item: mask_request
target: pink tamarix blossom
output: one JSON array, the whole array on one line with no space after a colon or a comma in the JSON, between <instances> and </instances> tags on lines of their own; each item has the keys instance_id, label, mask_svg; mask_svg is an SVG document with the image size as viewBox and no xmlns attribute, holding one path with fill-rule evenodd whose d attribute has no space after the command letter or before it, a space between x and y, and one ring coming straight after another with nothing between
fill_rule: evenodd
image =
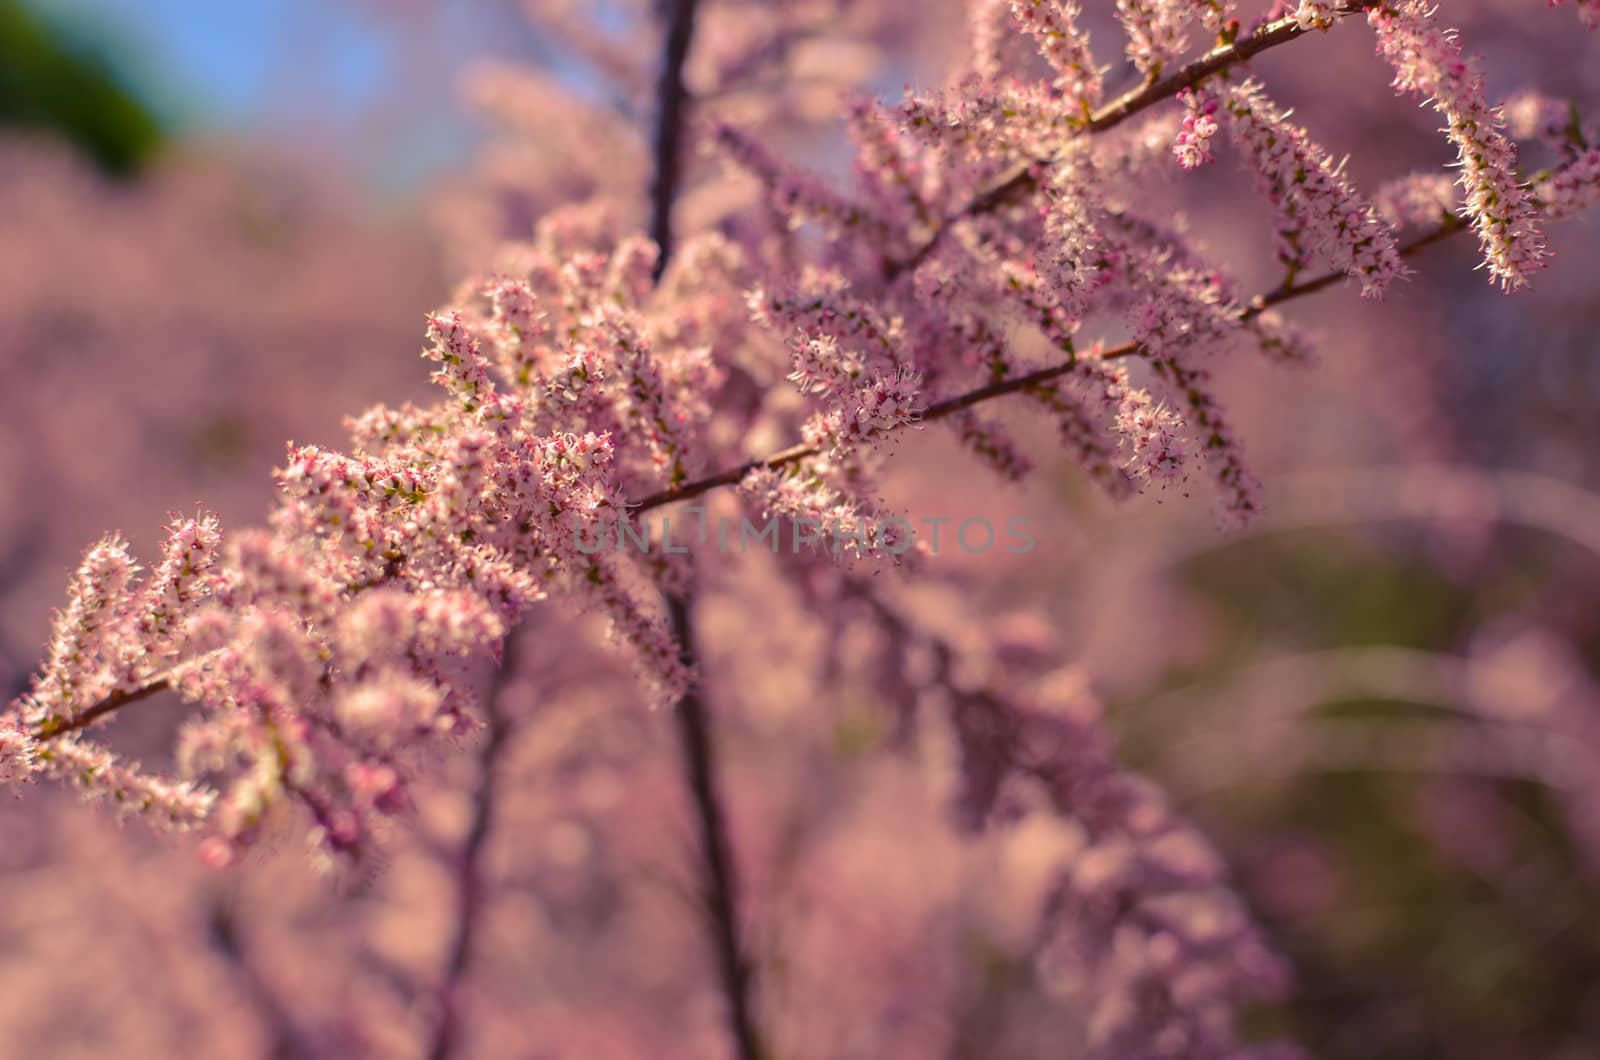
<instances>
[{"instance_id":1,"label":"pink tamarix blossom","mask_svg":"<svg viewBox=\"0 0 1600 1060\"><path fill-rule=\"evenodd\" d=\"M1537 209L1518 172L1516 149L1504 133L1504 111L1488 102L1483 75L1476 60L1464 53L1455 30L1440 23L1437 8L1421 0L1388 0L1368 7L1368 21L1377 33L1377 50L1394 67L1394 88L1427 100L1445 118L1447 134L1458 153L1465 214L1477 232L1491 278L1507 290L1523 286L1544 264L1545 241L1537 223Z\"/></svg>"},{"instance_id":2,"label":"pink tamarix blossom","mask_svg":"<svg viewBox=\"0 0 1600 1060\"><path fill-rule=\"evenodd\" d=\"M1312 141L1307 132L1267 98L1259 81L1249 80L1219 91L1230 135L1239 146L1256 178L1258 190L1273 205L1278 221L1278 256L1294 276L1322 259L1360 282L1363 295L1377 296L1405 272L1392 231L1371 204L1361 197L1326 151Z\"/></svg>"}]
</instances>

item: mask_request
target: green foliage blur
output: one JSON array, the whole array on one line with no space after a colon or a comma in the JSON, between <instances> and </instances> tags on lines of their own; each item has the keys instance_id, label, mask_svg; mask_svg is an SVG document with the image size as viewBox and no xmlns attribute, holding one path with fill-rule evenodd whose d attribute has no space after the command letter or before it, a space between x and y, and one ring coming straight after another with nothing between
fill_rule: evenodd
<instances>
[{"instance_id":1,"label":"green foliage blur","mask_svg":"<svg viewBox=\"0 0 1600 1060\"><path fill-rule=\"evenodd\" d=\"M167 133L153 110L119 80L109 64L17 0L0 0L0 128L18 128L60 135L93 160L104 172L117 177L131 177L162 147Z\"/></svg>"},{"instance_id":2,"label":"green foliage blur","mask_svg":"<svg viewBox=\"0 0 1600 1060\"><path fill-rule=\"evenodd\" d=\"M1507 865L1493 873L1445 855L1417 822L1427 775L1370 771L1307 771L1279 781L1240 785L1185 804L1241 869L1239 884L1296 970L1296 988L1286 1006L1254 1013L1266 1038L1288 1034L1320 1060L1574 1060L1600 1057L1600 901L1548 792L1528 779L1459 779L1505 815ZM1543 616L1555 627L1579 591L1557 548L1529 533L1502 529L1498 548L1468 574L1450 573L1434 562L1418 535L1392 531L1380 538L1307 530L1236 545L1185 566L1186 582L1216 609L1220 635L1211 656L1172 676L1174 687L1214 684L1276 642L1280 651L1386 645L1457 656L1480 628L1502 615ZM1286 913L1261 900L1260 853L1283 841L1310 841L1326 858L1339 897L1325 911ZM1330 692L1309 717L1403 721L1446 713L1440 704L1381 701ZM1159 729L1125 745L1125 754L1160 775Z\"/></svg>"}]
</instances>

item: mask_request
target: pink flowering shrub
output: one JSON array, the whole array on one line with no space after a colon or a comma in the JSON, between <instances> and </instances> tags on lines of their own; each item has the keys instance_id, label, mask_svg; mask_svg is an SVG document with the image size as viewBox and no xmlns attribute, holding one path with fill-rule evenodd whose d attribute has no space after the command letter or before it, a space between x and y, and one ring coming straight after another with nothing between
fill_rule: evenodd
<instances>
[{"instance_id":1,"label":"pink flowering shrub","mask_svg":"<svg viewBox=\"0 0 1600 1060\"><path fill-rule=\"evenodd\" d=\"M90 547L70 584L37 674L0 722L0 774L15 782L54 777L151 821L191 831L200 860L222 869L298 832L323 864L370 873L420 833L465 739L482 741L461 849L449 856L455 914L406 1053L450 1057L477 1035L484 1055L508 1055L516 1035L469 984L483 948L488 843L512 732L560 723L593 737L609 783L560 795L552 857L567 867L573 913L604 919L585 860L652 849L638 818L665 787L648 708L672 719L683 761L685 827L696 832L716 1012L667 1053L628 1023L547 1030L597 1055L774 1055L771 1041L805 1042L794 1011L772 1014L752 952L736 835L784 836L755 779L720 776L714 700L761 697L785 668L820 701L877 701L870 731L946 743L944 785L964 834L915 844L933 869L982 866L1024 828L1048 837L1045 863L996 879L982 918L1009 904L1028 913L1008 931L1041 998L1071 1012L1069 1054L1111 1059L1297 1056L1293 1045L1245 1031L1242 1012L1292 990L1290 968L1200 824L1160 784L1122 758L1102 701L1036 615L966 627L925 615L916 594L937 594L951 615L975 568L953 573L887 483L912 434L942 432L998 481L1015 482L1064 455L1108 498L1205 490L1227 525L1251 534L1272 511L1220 382L1235 349L1264 355L1263 373L1310 360L1317 345L1282 306L1342 283L1369 299L1400 296L1420 250L1470 229L1492 281L1509 293L1543 278L1551 226L1600 200L1600 158L1583 110L1527 94L1502 105L1443 10L1415 2L1279 3L1263 14L1212 0L1118 0L1114 25L1132 71L1110 78L1117 47L1093 49L1082 4L1052 1L972 4L970 45L940 86L844 109L852 167L794 162L795 144L826 121L787 90L796 54L848 9L837 35L876 49L899 28L893 6L701 4L667 4L659 82L643 76L614 35L561 3L535 13L578 33L584 54L655 114L647 138L608 114L553 169L530 178L533 222L503 241L494 222L460 226L455 254L482 256L422 332L435 400L378 405L350 416L345 446L289 445L265 525L233 530L204 510L176 516L147 566L114 534ZM1251 59L1365 32L1396 93L1437 109L1460 171L1402 174L1367 193L1312 132L1318 115L1278 105ZM1272 229L1273 281L1255 293L1178 218L1150 206L1161 181L1198 179L1219 154L1235 154ZM958 973L907 947L913 974L839 1017L808 1055L926 1056L950 1041L909 1014L943 1006ZM101 736L105 725L165 696L188 704L161 770L138 767ZM566 104L550 85L504 69L474 82L478 100L536 133ZM792 975L821 1000L846 942L821 931ZM801 761L767 763L789 797L802 799L808 743L774 717L766 737ZM328 1017L324 1050L383 1056L368 1017ZM1576 690L1539 701L1541 731L1589 734ZM865 891L848 851L832 850L812 888ZM488 165L490 185L514 175L515 142ZM1555 158L1536 172L1519 163L1517 138ZM872 907L891 917L902 898L888 879ZM1048 438L1007 411L1021 405L1051 422ZM845 68L828 83L860 91L870 79ZM1583 787L1566 812L1592 832ZM589 770L553 751L541 768ZM1002 562L1051 564L1014 546ZM895 803L865 792L861 816ZM945 534L971 553L966 522ZM612 655L590 643L598 619ZM775 619L794 634L769 645Z\"/></svg>"}]
</instances>

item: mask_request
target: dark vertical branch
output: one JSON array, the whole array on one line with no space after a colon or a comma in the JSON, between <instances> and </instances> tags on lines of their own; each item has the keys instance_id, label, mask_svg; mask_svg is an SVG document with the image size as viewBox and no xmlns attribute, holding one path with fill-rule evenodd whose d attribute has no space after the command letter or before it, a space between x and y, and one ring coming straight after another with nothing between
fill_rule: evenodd
<instances>
[{"instance_id":1,"label":"dark vertical branch","mask_svg":"<svg viewBox=\"0 0 1600 1060\"><path fill-rule=\"evenodd\" d=\"M696 680L674 709L687 787L697 820L708 928L727 1009L729 1028L739 1060L761 1060L763 1055L752 1012L751 970L740 937L738 890L726 819L716 782L716 756L710 717ZM681 75L693 38L697 0L663 0L667 23L658 90L650 233L659 250L652 278L658 283L674 251L672 213L680 182L685 114L689 98ZM689 598L669 594L666 601L684 665L693 673L698 670Z\"/></svg>"},{"instance_id":2,"label":"dark vertical branch","mask_svg":"<svg viewBox=\"0 0 1600 1060\"><path fill-rule=\"evenodd\" d=\"M751 996L751 970L740 940L737 877L728 838L728 826L715 778L715 749L708 710L697 686L692 686L678 704L675 713L684 767L697 821L704 874L705 901L716 962L728 1010L729 1028L740 1060L760 1060L764 1055L753 1018ZM694 666L695 657L692 620L687 602L673 595L668 601L673 626L686 665Z\"/></svg>"},{"instance_id":3,"label":"dark vertical branch","mask_svg":"<svg viewBox=\"0 0 1600 1060\"><path fill-rule=\"evenodd\" d=\"M438 990L439 1018L426 1054L429 1060L449 1060L458 1052L461 1023L462 988L472 961L482 924L486 896L485 863L500 781L502 760L512 735L513 723L503 699L506 686L515 676L517 665L516 649L517 629L506 639L503 659L493 687L486 698L487 737L478 757L480 781L472 803L470 821L456 863L457 909Z\"/></svg>"},{"instance_id":4,"label":"dark vertical branch","mask_svg":"<svg viewBox=\"0 0 1600 1060\"><path fill-rule=\"evenodd\" d=\"M663 0L667 18L665 43L657 93L658 114L654 141L654 174L651 190L650 234L659 251L652 278L659 280L673 251L672 209L677 195L681 169L682 144L688 96L681 74L692 42L697 0Z\"/></svg>"},{"instance_id":5,"label":"dark vertical branch","mask_svg":"<svg viewBox=\"0 0 1600 1060\"><path fill-rule=\"evenodd\" d=\"M220 896L211 903L209 924L214 945L231 966L268 1039L263 1056L268 1060L308 1060L320 1052L299 1028L274 989L252 959L240 934L236 911L228 900Z\"/></svg>"}]
</instances>

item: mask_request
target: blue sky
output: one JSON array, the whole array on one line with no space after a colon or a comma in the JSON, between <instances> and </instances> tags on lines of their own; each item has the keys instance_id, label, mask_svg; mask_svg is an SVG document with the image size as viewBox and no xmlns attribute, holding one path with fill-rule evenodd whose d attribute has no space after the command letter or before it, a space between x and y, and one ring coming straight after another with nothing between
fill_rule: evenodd
<instances>
[{"instance_id":1,"label":"blue sky","mask_svg":"<svg viewBox=\"0 0 1600 1060\"><path fill-rule=\"evenodd\" d=\"M385 15L380 12L408 9L404 0L28 0L37 11L85 36L184 129L237 136L312 140L338 164L348 166L359 176L400 191L459 160L473 138L472 126L454 103L453 86L464 60L517 46L516 21L494 2L463 0L411 4L411 14Z\"/></svg>"}]
</instances>

